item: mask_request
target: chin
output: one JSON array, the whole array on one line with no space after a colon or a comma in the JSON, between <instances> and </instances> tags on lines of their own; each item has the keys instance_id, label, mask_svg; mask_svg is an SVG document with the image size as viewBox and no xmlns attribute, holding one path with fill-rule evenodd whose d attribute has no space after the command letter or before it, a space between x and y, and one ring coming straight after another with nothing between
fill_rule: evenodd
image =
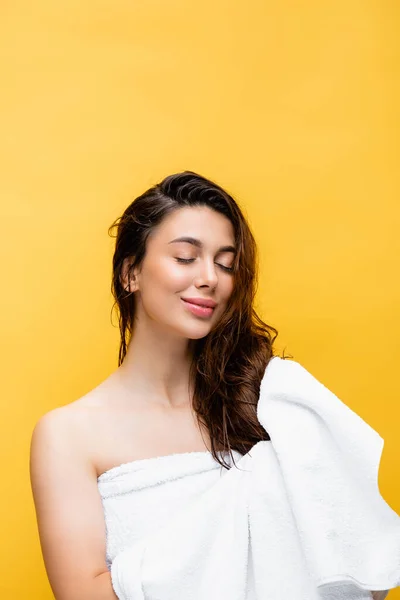
<instances>
[{"instance_id":1,"label":"chin","mask_svg":"<svg viewBox=\"0 0 400 600\"><path fill-rule=\"evenodd\" d=\"M196 340L201 339L207 336L210 332L212 328L213 327L209 324L201 324L198 327L186 328L186 330L181 330L181 331L184 336L185 337L189 339Z\"/></svg>"}]
</instances>

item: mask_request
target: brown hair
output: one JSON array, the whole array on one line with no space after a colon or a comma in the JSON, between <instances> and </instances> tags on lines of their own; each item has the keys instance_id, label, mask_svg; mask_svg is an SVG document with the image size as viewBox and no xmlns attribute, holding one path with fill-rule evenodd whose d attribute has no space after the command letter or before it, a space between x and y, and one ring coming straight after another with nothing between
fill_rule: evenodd
<instances>
[{"instance_id":1,"label":"brown hair","mask_svg":"<svg viewBox=\"0 0 400 600\"><path fill-rule=\"evenodd\" d=\"M135 199L109 228L109 235L116 238L111 289L115 302L112 309L118 304L119 318L120 342L118 366L123 362L133 327L135 308L134 294L126 292L121 280L125 259L133 259L129 271L139 267L145 256L147 239L153 228L161 222L164 217L183 207L206 206L226 216L233 225L237 250L233 265L234 287L225 312L214 328L203 338L194 341L192 362L190 376L194 383L193 407L198 419L209 431L212 455L221 465L228 469L229 465L219 459L216 451L234 449L243 454L247 453L257 441L271 439L257 419L257 404L262 376L269 361L274 356L272 346L279 332L261 320L253 306L257 283L258 256L255 240L247 222L234 198L215 183L191 171L186 171L168 176ZM116 237L111 234L113 227L117 227Z\"/></svg>"}]
</instances>

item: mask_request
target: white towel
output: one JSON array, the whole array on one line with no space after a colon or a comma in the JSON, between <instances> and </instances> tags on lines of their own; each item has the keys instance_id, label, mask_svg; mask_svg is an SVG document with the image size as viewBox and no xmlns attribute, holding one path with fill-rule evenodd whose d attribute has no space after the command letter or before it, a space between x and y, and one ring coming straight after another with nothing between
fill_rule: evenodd
<instances>
[{"instance_id":1,"label":"white towel","mask_svg":"<svg viewBox=\"0 0 400 600\"><path fill-rule=\"evenodd\" d=\"M378 472L384 441L376 431L297 362L274 357L267 366L261 384L257 410L258 420L270 434L271 441L260 441L220 478L155 532L118 553L111 564L112 585L118 598L124 600L364 600L373 598L369 590L388 590L400 586L400 518L381 496L378 486Z\"/></svg>"}]
</instances>

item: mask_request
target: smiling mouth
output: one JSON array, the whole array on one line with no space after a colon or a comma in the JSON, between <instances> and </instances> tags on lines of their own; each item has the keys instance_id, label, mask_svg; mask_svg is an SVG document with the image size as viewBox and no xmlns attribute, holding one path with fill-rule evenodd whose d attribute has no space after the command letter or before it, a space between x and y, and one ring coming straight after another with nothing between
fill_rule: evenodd
<instances>
[{"instance_id":1,"label":"smiling mouth","mask_svg":"<svg viewBox=\"0 0 400 600\"><path fill-rule=\"evenodd\" d=\"M216 308L207 307L189 302L181 298L182 301L187 309L193 314L202 317L208 317L212 315L215 309Z\"/></svg>"}]
</instances>

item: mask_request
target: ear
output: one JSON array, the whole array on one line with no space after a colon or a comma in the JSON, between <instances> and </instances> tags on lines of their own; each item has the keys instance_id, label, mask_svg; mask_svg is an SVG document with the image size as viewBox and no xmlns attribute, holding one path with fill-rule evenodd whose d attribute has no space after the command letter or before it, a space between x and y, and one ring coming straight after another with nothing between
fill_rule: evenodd
<instances>
[{"instance_id":1,"label":"ear","mask_svg":"<svg viewBox=\"0 0 400 600\"><path fill-rule=\"evenodd\" d=\"M121 283L125 291L129 293L130 292L132 293L138 289L137 283L137 279L136 275L132 271L131 266L134 261L134 257L128 257L124 259L122 266L120 278Z\"/></svg>"}]
</instances>

